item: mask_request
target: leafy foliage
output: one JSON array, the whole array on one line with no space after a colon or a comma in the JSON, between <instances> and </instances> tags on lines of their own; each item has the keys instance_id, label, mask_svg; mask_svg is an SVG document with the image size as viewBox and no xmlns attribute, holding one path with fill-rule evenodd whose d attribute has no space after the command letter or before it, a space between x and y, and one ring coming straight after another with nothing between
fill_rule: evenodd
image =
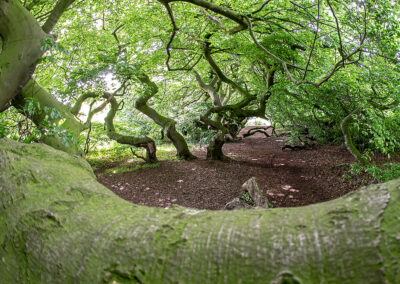
<instances>
[{"instance_id":1,"label":"leafy foliage","mask_svg":"<svg viewBox=\"0 0 400 284\"><path fill-rule=\"evenodd\" d=\"M396 178L400 177L400 163L395 163L392 162L388 163L384 163L380 165L372 164L370 164L366 166L361 166L360 164L356 163L357 164L352 164L349 172L353 175L359 175L363 173L367 173L376 179L377 181L381 183L389 181Z\"/></svg>"},{"instance_id":2,"label":"leafy foliage","mask_svg":"<svg viewBox=\"0 0 400 284\"><path fill-rule=\"evenodd\" d=\"M214 134L223 131L233 133L250 117L268 118L271 122L291 131L293 141L307 135L321 143L343 143L344 137L341 122L350 115L349 132L355 146L366 156L379 152L389 156L400 151L400 47L399 4L395 1L308 1L241 1L229 0L213 1L213 8L202 6L201 1L175 1L137 0L99 1L90 0L75 2L64 14L50 36L41 41L41 49L45 54L37 63L34 79L67 108L71 108L87 93L97 94L84 102L84 109L103 108L102 118L92 122L88 147L95 152L110 141L102 125L107 108L99 107L111 103L101 94L110 93L117 100L118 108L115 125L122 134L160 138L162 129L157 123L139 113L135 107L140 97L149 95L149 86L139 80L144 72L159 88L147 105L160 114L177 121L177 128L192 143L208 143ZM5 136L27 142L42 140L44 136L58 136L65 145L73 144L72 134L60 126L65 118L57 107L47 108L27 98L23 111L24 119L12 109L1 113L0 137ZM58 1L29 1L20 1L42 26ZM216 97L199 85L193 71L198 73L205 85L214 87ZM368 170L385 179L384 169L396 169L394 165ZM88 110L82 110L73 116L81 122L88 118ZM33 125L31 118L39 115L43 118L39 124ZM88 131L84 131L79 142L83 145Z\"/></svg>"}]
</instances>

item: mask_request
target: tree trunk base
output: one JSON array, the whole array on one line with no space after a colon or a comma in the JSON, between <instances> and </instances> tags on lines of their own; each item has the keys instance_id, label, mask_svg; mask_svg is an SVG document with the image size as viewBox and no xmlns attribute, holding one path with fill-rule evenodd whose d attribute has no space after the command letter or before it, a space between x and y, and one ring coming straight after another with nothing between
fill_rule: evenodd
<instances>
[{"instance_id":1,"label":"tree trunk base","mask_svg":"<svg viewBox=\"0 0 400 284\"><path fill-rule=\"evenodd\" d=\"M227 161L231 160L231 159L223 154L222 148L226 141L225 137L222 133L218 133L212 137L210 141L209 145L207 148L207 160L214 160Z\"/></svg>"},{"instance_id":2,"label":"tree trunk base","mask_svg":"<svg viewBox=\"0 0 400 284\"><path fill-rule=\"evenodd\" d=\"M144 147L146 150L146 162L149 163L157 163L158 161L156 154L156 146L154 141L151 141L151 142L144 146Z\"/></svg>"}]
</instances>

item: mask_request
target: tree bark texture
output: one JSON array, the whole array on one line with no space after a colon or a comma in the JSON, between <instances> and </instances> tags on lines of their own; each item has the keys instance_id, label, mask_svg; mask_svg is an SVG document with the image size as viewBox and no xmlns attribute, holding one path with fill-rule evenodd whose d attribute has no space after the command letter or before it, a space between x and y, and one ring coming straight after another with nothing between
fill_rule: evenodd
<instances>
[{"instance_id":1,"label":"tree bark texture","mask_svg":"<svg viewBox=\"0 0 400 284\"><path fill-rule=\"evenodd\" d=\"M48 18L42 28L37 21L23 5L20 0L0 0L0 35L3 44L0 56L0 110L4 110L9 103L27 83L36 69L37 60L43 55L42 42L44 39L54 37L50 33L57 23L63 14L75 0L58 0L54 8L49 14Z\"/></svg>"},{"instance_id":2,"label":"tree bark texture","mask_svg":"<svg viewBox=\"0 0 400 284\"><path fill-rule=\"evenodd\" d=\"M400 224L399 220L400 204L400 180L365 187L336 200L309 206L294 208L280 208L265 210L208 211L177 207L168 209L137 206L121 199L98 183L88 164L81 158L64 153L42 144L22 144L3 138L0 143L0 274L2 283L345 283L400 283Z\"/></svg>"},{"instance_id":3,"label":"tree bark texture","mask_svg":"<svg viewBox=\"0 0 400 284\"><path fill-rule=\"evenodd\" d=\"M22 5L19 0L0 0L0 35L3 41L3 49L0 56L0 109L7 105L24 86L34 71L36 61L42 56L43 52L41 49L41 41L49 36L42 29L36 20Z\"/></svg>"}]
</instances>

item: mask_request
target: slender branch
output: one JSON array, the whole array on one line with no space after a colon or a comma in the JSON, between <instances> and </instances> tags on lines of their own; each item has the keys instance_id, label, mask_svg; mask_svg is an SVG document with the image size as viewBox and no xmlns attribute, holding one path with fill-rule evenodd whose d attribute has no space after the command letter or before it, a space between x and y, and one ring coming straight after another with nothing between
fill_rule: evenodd
<instances>
[{"instance_id":1,"label":"slender branch","mask_svg":"<svg viewBox=\"0 0 400 284\"><path fill-rule=\"evenodd\" d=\"M260 8L250 14L252 15L256 14L262 11L264 7L272 1L273 0L268 0L264 2Z\"/></svg>"},{"instance_id":2,"label":"slender branch","mask_svg":"<svg viewBox=\"0 0 400 284\"><path fill-rule=\"evenodd\" d=\"M85 143L84 149L84 153L87 154L88 154L90 146L90 136L92 129L92 124L90 121L88 131Z\"/></svg>"},{"instance_id":3,"label":"slender branch","mask_svg":"<svg viewBox=\"0 0 400 284\"><path fill-rule=\"evenodd\" d=\"M167 10L169 16L173 29L166 47L167 55L167 57L166 64L169 71L171 69L169 63L171 59L171 54L170 49L171 51L171 45L176 35L176 33L179 29L177 26L173 13L173 12L168 2L163 3L163 4Z\"/></svg>"},{"instance_id":4,"label":"slender branch","mask_svg":"<svg viewBox=\"0 0 400 284\"><path fill-rule=\"evenodd\" d=\"M320 0L318 0L317 17L317 25L315 33L315 35L311 50L309 56L304 73L303 78L303 80L305 80L308 70L311 60L315 46L316 41L317 41L319 29L320 17Z\"/></svg>"},{"instance_id":5,"label":"slender branch","mask_svg":"<svg viewBox=\"0 0 400 284\"><path fill-rule=\"evenodd\" d=\"M185 2L193 4L197 6L199 6L212 11L216 13L224 16L234 21L240 25L246 28L247 28L248 24L244 17L238 13L228 8L225 8L207 1L203 0L157 0L164 5L171 2Z\"/></svg>"},{"instance_id":6,"label":"slender branch","mask_svg":"<svg viewBox=\"0 0 400 284\"><path fill-rule=\"evenodd\" d=\"M120 41L117 34L120 29L124 26L124 24L120 24L113 32L113 34L112 32L113 36L117 42L120 47Z\"/></svg>"},{"instance_id":7,"label":"slender branch","mask_svg":"<svg viewBox=\"0 0 400 284\"><path fill-rule=\"evenodd\" d=\"M339 52L343 60L344 56L345 58L343 47L342 39L340 29L339 23L334 11L333 7L331 5L329 0L326 0L329 7L334 18L336 24L336 28L338 36L340 48L339 46ZM344 60L343 63L344 65Z\"/></svg>"}]
</instances>

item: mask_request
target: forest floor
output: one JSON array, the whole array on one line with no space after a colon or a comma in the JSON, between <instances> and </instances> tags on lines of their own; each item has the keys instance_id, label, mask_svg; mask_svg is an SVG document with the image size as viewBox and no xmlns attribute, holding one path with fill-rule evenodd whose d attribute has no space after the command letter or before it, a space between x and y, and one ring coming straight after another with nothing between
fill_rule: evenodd
<instances>
[{"instance_id":1,"label":"forest floor","mask_svg":"<svg viewBox=\"0 0 400 284\"><path fill-rule=\"evenodd\" d=\"M218 210L223 209L224 205L233 199L240 196L242 192L242 184L252 177L255 177L262 193L266 196L273 207L288 207L301 206L325 201L337 198L361 186L365 179L355 178L347 179L343 176L349 173L347 165L356 161L344 147L331 145L315 146L311 149L294 151L288 149L282 150L285 143L285 137L265 137L261 132L234 143L224 144L223 152L233 160L226 162L205 160L206 150L202 149L192 150L199 159L191 161L162 161L155 167L150 167L123 173L109 173L108 168L115 167L115 164L105 165L95 171L99 181L122 198L136 204L169 208L173 205L179 205L192 208Z\"/></svg>"}]
</instances>

